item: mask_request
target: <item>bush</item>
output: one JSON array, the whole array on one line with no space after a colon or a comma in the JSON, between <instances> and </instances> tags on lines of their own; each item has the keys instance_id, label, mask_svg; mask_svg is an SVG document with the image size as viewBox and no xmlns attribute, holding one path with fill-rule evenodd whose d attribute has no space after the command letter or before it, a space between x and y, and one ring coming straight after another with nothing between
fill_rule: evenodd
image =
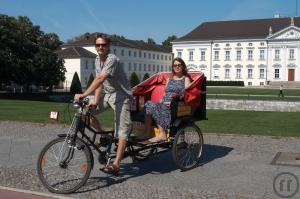
<instances>
[{"instance_id":1,"label":"bush","mask_svg":"<svg viewBox=\"0 0 300 199\"><path fill-rule=\"evenodd\" d=\"M131 88L132 87L133 87L140 83L139 79L136 73L134 72L133 72L130 77Z\"/></svg>"},{"instance_id":2,"label":"bush","mask_svg":"<svg viewBox=\"0 0 300 199\"><path fill-rule=\"evenodd\" d=\"M244 81L213 81L209 80L208 82L207 80L207 86L244 86Z\"/></svg>"},{"instance_id":3,"label":"bush","mask_svg":"<svg viewBox=\"0 0 300 199\"><path fill-rule=\"evenodd\" d=\"M70 93L74 94L77 93L82 93L82 89L80 79L79 81L79 77L76 71L73 77L70 89Z\"/></svg>"}]
</instances>

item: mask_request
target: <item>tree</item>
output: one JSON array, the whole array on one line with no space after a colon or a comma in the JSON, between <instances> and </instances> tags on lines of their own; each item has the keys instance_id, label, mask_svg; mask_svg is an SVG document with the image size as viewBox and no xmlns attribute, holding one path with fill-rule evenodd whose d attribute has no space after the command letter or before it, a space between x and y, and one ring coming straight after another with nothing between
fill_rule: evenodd
<instances>
[{"instance_id":1,"label":"tree","mask_svg":"<svg viewBox=\"0 0 300 199\"><path fill-rule=\"evenodd\" d=\"M148 73L145 73L143 77L143 81L147 80L150 76L149 75Z\"/></svg>"},{"instance_id":2,"label":"tree","mask_svg":"<svg viewBox=\"0 0 300 199\"><path fill-rule=\"evenodd\" d=\"M89 77L88 82L86 88L88 88L91 84L93 82L94 78L93 74L91 73Z\"/></svg>"},{"instance_id":3,"label":"tree","mask_svg":"<svg viewBox=\"0 0 300 199\"><path fill-rule=\"evenodd\" d=\"M136 73L134 72L133 71L130 77L131 88L132 87L133 87L140 83L139 79Z\"/></svg>"},{"instance_id":4,"label":"tree","mask_svg":"<svg viewBox=\"0 0 300 199\"><path fill-rule=\"evenodd\" d=\"M76 71L75 74L74 73L72 81L71 83L70 92L73 94L78 93L82 93L82 89L80 80L78 75Z\"/></svg>"},{"instance_id":5,"label":"tree","mask_svg":"<svg viewBox=\"0 0 300 199\"><path fill-rule=\"evenodd\" d=\"M167 47L171 47L172 46L171 42L177 39L177 36L173 35L169 36L168 37L164 42L163 40L162 44L163 46Z\"/></svg>"},{"instance_id":6,"label":"tree","mask_svg":"<svg viewBox=\"0 0 300 199\"><path fill-rule=\"evenodd\" d=\"M153 38L148 38L147 41L148 44L156 44L156 43Z\"/></svg>"},{"instance_id":7,"label":"tree","mask_svg":"<svg viewBox=\"0 0 300 199\"><path fill-rule=\"evenodd\" d=\"M0 83L8 84L12 82L21 85L25 85L27 93L29 90L30 85L34 84L47 86L51 88L57 84L65 79L64 74L66 70L61 59L57 55L54 51L57 51L62 43L56 34L52 33L46 34L42 31L41 31L39 26L33 25L29 18L24 16L21 16L17 18L4 15L0 15L0 36L1 40L0 45Z\"/></svg>"}]
</instances>

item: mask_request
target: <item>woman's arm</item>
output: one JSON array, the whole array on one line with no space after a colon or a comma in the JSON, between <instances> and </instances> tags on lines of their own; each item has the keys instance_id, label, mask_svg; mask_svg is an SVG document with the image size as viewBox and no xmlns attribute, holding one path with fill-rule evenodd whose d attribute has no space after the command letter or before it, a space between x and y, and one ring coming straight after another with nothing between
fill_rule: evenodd
<instances>
[{"instance_id":1,"label":"woman's arm","mask_svg":"<svg viewBox=\"0 0 300 199\"><path fill-rule=\"evenodd\" d=\"M190 86L192 82L189 77L185 77L185 89L189 87Z\"/></svg>"}]
</instances>

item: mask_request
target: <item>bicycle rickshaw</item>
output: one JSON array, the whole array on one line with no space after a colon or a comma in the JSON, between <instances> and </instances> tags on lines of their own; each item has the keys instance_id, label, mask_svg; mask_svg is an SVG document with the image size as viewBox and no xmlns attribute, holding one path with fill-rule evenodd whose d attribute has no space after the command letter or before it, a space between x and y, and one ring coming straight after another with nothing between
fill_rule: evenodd
<instances>
[{"instance_id":1,"label":"bicycle rickshaw","mask_svg":"<svg viewBox=\"0 0 300 199\"><path fill-rule=\"evenodd\" d=\"M124 157L130 156L134 161L138 161L143 160L154 154L156 154L171 150L174 162L182 171L188 170L197 166L200 160L204 141L201 130L194 122L206 119L206 79L203 73L199 72L188 72L193 81L185 91L183 100L175 99L171 101L171 118L172 118L167 140L162 142L152 143L148 142L137 130L144 131L136 124L142 124L144 116L143 106L147 100L159 101L163 94L167 78L171 77L172 73L165 72L156 74L133 88L133 101L131 109L131 115L133 123L133 128L132 133L129 138ZM39 155L37 163L37 169L38 175L42 183L49 191L57 193L71 193L76 191L86 183L94 166L94 157L92 150L98 153L98 161L102 164L109 164L111 159L115 158L115 153L117 145L117 138L114 137L114 131L102 132L97 132L89 125L90 111L87 107L88 103L87 98L77 103L73 103L73 107L77 109L67 133L59 134L58 137L48 143L42 150ZM97 139L101 141L96 144Z\"/></svg>"}]
</instances>

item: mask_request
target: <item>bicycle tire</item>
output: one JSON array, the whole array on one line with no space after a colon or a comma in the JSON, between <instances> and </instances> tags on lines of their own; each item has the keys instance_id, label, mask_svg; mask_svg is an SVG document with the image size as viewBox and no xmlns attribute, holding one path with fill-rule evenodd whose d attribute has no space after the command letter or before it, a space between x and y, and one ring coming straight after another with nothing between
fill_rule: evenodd
<instances>
[{"instance_id":1,"label":"bicycle tire","mask_svg":"<svg viewBox=\"0 0 300 199\"><path fill-rule=\"evenodd\" d=\"M65 194L74 192L84 185L89 178L92 167L91 153L89 149L87 144L80 138L76 138L75 144L70 144L71 142L70 138L65 137L61 137L53 140L48 143L41 151L38 157L37 166L37 171L39 178L44 186L51 192L56 193ZM68 158L70 155L72 156L68 162ZM79 160L78 166L77 163L75 163ZM54 169L51 171L52 167Z\"/></svg>"},{"instance_id":2,"label":"bicycle tire","mask_svg":"<svg viewBox=\"0 0 300 199\"><path fill-rule=\"evenodd\" d=\"M172 153L173 159L176 165L183 171L189 170L196 167L199 164L202 153L204 141L202 133L199 127L197 126L193 123L190 123L186 125L179 129L174 139L173 145L172 148Z\"/></svg>"}]
</instances>

